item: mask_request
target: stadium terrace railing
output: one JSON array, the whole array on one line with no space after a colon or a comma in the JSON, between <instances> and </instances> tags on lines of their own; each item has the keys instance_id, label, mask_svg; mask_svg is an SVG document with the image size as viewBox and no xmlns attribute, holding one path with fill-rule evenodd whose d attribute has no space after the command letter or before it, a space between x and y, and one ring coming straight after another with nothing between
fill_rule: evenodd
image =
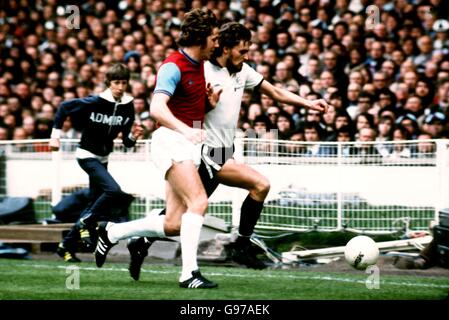
<instances>
[{"instance_id":1,"label":"stadium terrace railing","mask_svg":"<svg viewBox=\"0 0 449 320\"><path fill-rule=\"evenodd\" d=\"M257 229L304 232L312 230L325 231L349 230L362 233L382 234L403 231L428 230L430 223L438 219L438 210L449 206L449 161L448 152L449 140L428 140L416 141L348 143L325 142L313 143L242 138L236 140L234 157L239 161L243 161L268 177L271 187ZM0 141L0 192L2 196L23 196L33 198L38 221L51 217L51 205L57 203L63 196L89 185L87 176L76 163L74 156L77 140L62 140L61 152L50 152L47 140ZM151 160L151 140L141 140L134 147L127 150L118 140L110 157L109 169L124 190L137 196L130 209L131 219L141 217L155 209L164 208L164 181ZM210 199L208 213L225 220L231 228L238 225L241 204L247 194L244 190L220 186Z\"/></svg>"}]
</instances>

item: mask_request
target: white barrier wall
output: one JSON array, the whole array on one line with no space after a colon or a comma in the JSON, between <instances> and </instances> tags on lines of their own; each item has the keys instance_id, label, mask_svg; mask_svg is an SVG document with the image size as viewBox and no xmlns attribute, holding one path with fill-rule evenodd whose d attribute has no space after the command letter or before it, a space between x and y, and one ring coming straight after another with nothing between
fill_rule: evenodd
<instances>
[{"instance_id":1,"label":"white barrier wall","mask_svg":"<svg viewBox=\"0 0 449 320\"><path fill-rule=\"evenodd\" d=\"M264 165L254 165L254 168L269 178L272 187L266 200L277 199L280 191L290 188L297 189L304 188L307 192L320 193L340 192L345 193L356 193L370 204L375 205L437 206L439 196L438 171L435 167L393 167L371 166L345 166L337 168L332 165L316 165L312 166L304 165L279 165L268 164ZM35 198L44 189L52 189L55 166L50 160L12 160L7 162L7 193L11 196L26 196ZM114 160L109 163L109 169L111 173L126 192L142 195L150 195L164 199L164 180L152 162ZM61 161L59 173L62 187L84 184L88 184L88 179L86 174L73 159ZM213 196L212 201L230 201L235 195L232 188L220 188ZM444 204L449 207L449 194ZM238 192L244 196L246 192Z\"/></svg>"},{"instance_id":2,"label":"white barrier wall","mask_svg":"<svg viewBox=\"0 0 449 320\"><path fill-rule=\"evenodd\" d=\"M236 142L235 158L246 162L267 177L271 184L264 211L257 227L284 230L307 230L312 227L324 230L337 230L351 224L364 230L391 231L398 221L406 220L419 229L426 227L430 220L435 220L440 209L449 207L449 173L448 142L444 140L430 141L434 148L426 154L417 154L409 158L383 158L376 162L360 163L355 157L343 156L341 152L343 145L334 144L339 150L337 154L327 157L308 157L299 153L278 153L282 146L292 142L244 139ZM74 187L88 184L88 177L75 161L74 152L76 141L70 141L65 146L67 151L57 153L43 152L41 147L36 150L35 142L26 141L19 147L13 143L0 145L6 150L6 172L5 183L8 196L23 196L35 198L44 193L53 195L53 204L57 202L63 189L67 194ZM163 205L165 182L151 160L150 141L141 141L135 149L125 150L117 145L114 153L110 155L109 169L124 191L141 196L139 214L143 214L152 208L149 201L158 200L159 205ZM229 206L232 206L232 226L238 225L240 206L247 192L239 189L220 186L210 199L211 212L229 220ZM248 154L248 150L259 150L263 150L263 155ZM49 207L43 207L44 216ZM250 148L254 140L257 145ZM412 146L415 142L407 142Z\"/></svg>"}]
</instances>

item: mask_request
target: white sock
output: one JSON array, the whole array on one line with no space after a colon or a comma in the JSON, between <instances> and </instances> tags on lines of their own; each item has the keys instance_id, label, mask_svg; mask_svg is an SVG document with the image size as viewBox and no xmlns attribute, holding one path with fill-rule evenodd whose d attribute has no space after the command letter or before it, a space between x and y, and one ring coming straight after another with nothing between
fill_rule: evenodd
<instances>
[{"instance_id":1,"label":"white sock","mask_svg":"<svg viewBox=\"0 0 449 320\"><path fill-rule=\"evenodd\" d=\"M116 223L112 225L108 228L108 236L109 240L113 243L117 242L121 240L137 236L137 237L141 237L145 236L150 237L165 237L164 227L164 223L165 215L151 215L144 218L122 223Z\"/></svg>"},{"instance_id":2,"label":"white sock","mask_svg":"<svg viewBox=\"0 0 449 320\"><path fill-rule=\"evenodd\" d=\"M182 216L180 235L181 246L182 254L182 271L180 279L180 283L192 277L192 271L196 270L198 269L197 258L197 253L200 236L201 229L203 224L204 218L202 215L189 212L185 212Z\"/></svg>"}]
</instances>

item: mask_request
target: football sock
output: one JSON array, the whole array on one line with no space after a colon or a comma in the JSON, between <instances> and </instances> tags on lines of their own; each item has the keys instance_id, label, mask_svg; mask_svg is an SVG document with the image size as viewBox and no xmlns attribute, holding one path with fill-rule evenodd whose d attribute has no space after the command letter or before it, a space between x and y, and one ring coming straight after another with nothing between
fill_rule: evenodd
<instances>
[{"instance_id":1,"label":"football sock","mask_svg":"<svg viewBox=\"0 0 449 320\"><path fill-rule=\"evenodd\" d=\"M198 269L197 260L197 253L200 236L201 229L203 224L204 218L202 215L189 212L185 212L182 217L180 235L182 255L182 271L180 279L180 283L192 277L192 271L196 270Z\"/></svg>"},{"instance_id":2,"label":"football sock","mask_svg":"<svg viewBox=\"0 0 449 320\"><path fill-rule=\"evenodd\" d=\"M123 223L116 223L111 226L108 230L108 234L109 240L113 243L125 239L136 236L141 237L165 237L164 227L164 223L165 215L151 215L144 218L131 221Z\"/></svg>"},{"instance_id":3,"label":"football sock","mask_svg":"<svg viewBox=\"0 0 449 320\"><path fill-rule=\"evenodd\" d=\"M241 211L239 227L239 237L250 237L254 231L255 225L256 225L262 211L264 203L253 199L249 194L242 204Z\"/></svg>"}]
</instances>

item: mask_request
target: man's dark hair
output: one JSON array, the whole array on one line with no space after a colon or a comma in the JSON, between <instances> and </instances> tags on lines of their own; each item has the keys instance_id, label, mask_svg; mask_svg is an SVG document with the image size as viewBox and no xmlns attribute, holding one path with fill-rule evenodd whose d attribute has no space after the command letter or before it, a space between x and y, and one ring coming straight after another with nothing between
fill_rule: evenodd
<instances>
[{"instance_id":1,"label":"man's dark hair","mask_svg":"<svg viewBox=\"0 0 449 320\"><path fill-rule=\"evenodd\" d=\"M125 80L128 82L130 78L130 72L128 68L128 67L123 64L119 63L112 65L107 71L105 77L105 83L108 88L110 86L110 82L114 80Z\"/></svg>"},{"instance_id":2,"label":"man's dark hair","mask_svg":"<svg viewBox=\"0 0 449 320\"><path fill-rule=\"evenodd\" d=\"M308 129L314 129L317 133L319 137L320 141L323 136L323 130L318 121L309 121L304 123L304 128L303 126L304 132Z\"/></svg>"},{"instance_id":3,"label":"man's dark hair","mask_svg":"<svg viewBox=\"0 0 449 320\"><path fill-rule=\"evenodd\" d=\"M379 101L381 95L384 95L389 97L391 102L389 105L390 106L395 106L397 102L397 99L395 94L388 88L381 88L376 94L376 95L375 99Z\"/></svg>"},{"instance_id":4,"label":"man's dark hair","mask_svg":"<svg viewBox=\"0 0 449 320\"><path fill-rule=\"evenodd\" d=\"M373 95L370 93L366 91L361 91L361 92L358 97L358 100L360 100L360 98L367 98L369 99L371 104L373 103L375 99L374 95Z\"/></svg>"},{"instance_id":5,"label":"man's dark hair","mask_svg":"<svg viewBox=\"0 0 449 320\"><path fill-rule=\"evenodd\" d=\"M340 133L346 133L349 135L350 139L350 141L354 141L354 132L353 127L352 127L349 125L343 125L343 126L335 130L335 134L334 139L336 141L338 141L338 137Z\"/></svg>"},{"instance_id":6,"label":"man's dark hair","mask_svg":"<svg viewBox=\"0 0 449 320\"><path fill-rule=\"evenodd\" d=\"M181 25L181 32L180 37L178 41L178 45L182 47L198 46L202 46L206 45L207 37L211 35L214 28L218 26L218 22L213 12L209 9L205 10L195 9L185 14L184 19Z\"/></svg>"},{"instance_id":7,"label":"man's dark hair","mask_svg":"<svg viewBox=\"0 0 449 320\"><path fill-rule=\"evenodd\" d=\"M243 25L239 23L235 22L229 22L224 24L220 27L219 34L219 47L215 49L214 53L214 57L222 56L223 48L232 48L238 45L242 41L246 42L250 42L251 38L251 34L250 30Z\"/></svg>"},{"instance_id":8,"label":"man's dark hair","mask_svg":"<svg viewBox=\"0 0 449 320\"><path fill-rule=\"evenodd\" d=\"M257 116L256 116L253 122L253 126L257 123L264 123L266 127L266 130L270 130L272 127L271 123L269 119L266 115L262 114Z\"/></svg>"}]
</instances>

